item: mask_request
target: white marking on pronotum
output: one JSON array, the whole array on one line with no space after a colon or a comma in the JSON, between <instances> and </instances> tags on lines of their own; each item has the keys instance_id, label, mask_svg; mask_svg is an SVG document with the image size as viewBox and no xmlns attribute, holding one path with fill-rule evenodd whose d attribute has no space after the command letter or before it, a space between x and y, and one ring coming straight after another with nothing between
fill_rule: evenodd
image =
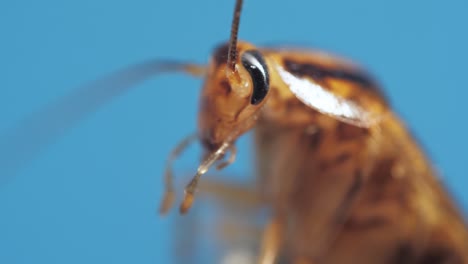
<instances>
[{"instance_id":1,"label":"white marking on pronotum","mask_svg":"<svg viewBox=\"0 0 468 264\"><path fill-rule=\"evenodd\" d=\"M342 121L348 123L362 127L368 127L375 123L378 121L374 114L367 111L352 101L340 97L328 91L318 84L313 82L313 81L295 76L278 65L276 66L277 70L282 79L289 87L292 93L301 101L308 106L324 114L330 115L337 118Z\"/></svg>"}]
</instances>

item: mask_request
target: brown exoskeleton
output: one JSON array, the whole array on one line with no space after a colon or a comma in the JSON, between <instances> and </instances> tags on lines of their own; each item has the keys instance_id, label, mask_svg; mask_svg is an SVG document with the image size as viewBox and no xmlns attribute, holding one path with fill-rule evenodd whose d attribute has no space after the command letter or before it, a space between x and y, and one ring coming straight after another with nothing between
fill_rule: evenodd
<instances>
[{"instance_id":1,"label":"brown exoskeleton","mask_svg":"<svg viewBox=\"0 0 468 264\"><path fill-rule=\"evenodd\" d=\"M375 81L360 67L343 59L320 52L284 49L258 48L246 42L237 42L237 36L242 0L236 0L230 41L216 49L208 66L174 62L148 61L87 86L37 113L0 138L0 166L2 181L35 155L39 150L85 115L116 95L153 75L165 72L183 72L206 78L201 95L198 133L185 139L169 159L169 165L186 145L194 140L201 140L206 154L194 178L187 187L181 211L186 212L192 204L199 179L215 162L221 168L235 161L235 141L247 131L254 130L257 150L258 168L258 189L253 195L271 209L271 215L265 228L258 263L274 263L281 259L288 263L468 263L468 233L465 221L439 180L429 161L398 117L394 114ZM161 210L167 211L173 200L174 193L169 169L166 175L167 191ZM217 186L217 192L228 193L228 188Z\"/></svg>"},{"instance_id":2,"label":"brown exoskeleton","mask_svg":"<svg viewBox=\"0 0 468 264\"><path fill-rule=\"evenodd\" d=\"M258 263L275 263L279 256L291 263L468 263L468 232L465 222L439 181L430 163L398 117L391 110L377 83L363 70L356 65L343 59L320 52L258 48L246 42L236 43L242 0L237 0L230 41L216 49L206 70L204 87L201 93L198 139L202 142L207 154L195 176L185 190L185 197L180 209L185 213L192 204L199 177L214 163L219 161L229 150L233 151L228 162L233 162L235 155L234 143L245 131L254 130L257 149L259 192L263 202L273 210L270 222L265 228L263 241ZM168 190L162 209L165 213L173 198L170 174L167 174Z\"/></svg>"}]
</instances>

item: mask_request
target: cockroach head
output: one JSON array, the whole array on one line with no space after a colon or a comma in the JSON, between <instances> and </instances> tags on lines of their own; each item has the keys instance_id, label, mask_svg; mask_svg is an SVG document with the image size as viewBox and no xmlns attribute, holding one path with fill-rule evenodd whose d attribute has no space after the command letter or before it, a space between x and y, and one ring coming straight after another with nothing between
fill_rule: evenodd
<instances>
[{"instance_id":1,"label":"cockroach head","mask_svg":"<svg viewBox=\"0 0 468 264\"><path fill-rule=\"evenodd\" d=\"M232 69L229 64L229 43L219 46L215 51L210 64L207 76L201 96L199 119L199 135L206 148L213 150L222 143L228 141L233 141L239 136L251 128L255 123L256 117L268 94L269 88L269 73L266 61L262 54L252 45L244 42L238 42L236 50L236 60Z\"/></svg>"}]
</instances>

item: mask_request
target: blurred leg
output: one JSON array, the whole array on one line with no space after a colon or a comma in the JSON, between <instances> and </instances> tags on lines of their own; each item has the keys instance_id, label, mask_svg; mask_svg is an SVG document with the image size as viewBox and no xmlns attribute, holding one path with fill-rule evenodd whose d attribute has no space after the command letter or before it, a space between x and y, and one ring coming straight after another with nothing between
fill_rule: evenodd
<instances>
[{"instance_id":1,"label":"blurred leg","mask_svg":"<svg viewBox=\"0 0 468 264\"><path fill-rule=\"evenodd\" d=\"M281 244L281 230L282 226L281 222L278 218L274 218L265 228L261 246L259 258L258 263L261 264L274 264L277 257L278 257Z\"/></svg>"}]
</instances>

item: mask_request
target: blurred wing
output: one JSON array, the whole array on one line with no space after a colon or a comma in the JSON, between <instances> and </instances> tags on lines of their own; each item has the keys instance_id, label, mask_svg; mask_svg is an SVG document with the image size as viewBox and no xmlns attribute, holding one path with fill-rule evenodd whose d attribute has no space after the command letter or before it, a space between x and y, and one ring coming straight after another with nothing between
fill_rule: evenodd
<instances>
[{"instance_id":1,"label":"blurred wing","mask_svg":"<svg viewBox=\"0 0 468 264\"><path fill-rule=\"evenodd\" d=\"M245 185L216 181L209 175L200 183L199 200L186 216L175 215L173 243L174 263L196 263L245 264L255 264L263 226L259 200L254 189Z\"/></svg>"},{"instance_id":2,"label":"blurred wing","mask_svg":"<svg viewBox=\"0 0 468 264\"><path fill-rule=\"evenodd\" d=\"M382 208L386 208L391 211L388 201L394 201L393 213L390 218L401 226L414 227L409 229L412 235L408 237L406 243L401 242L401 238L396 242L402 243L399 255L395 256L401 262L405 262L403 251L412 249L415 253L406 255L406 264L418 258L418 263L468 263L468 227L462 214L450 194L415 140L399 121L395 119L395 123L391 122L382 125L381 130L382 136L385 140L383 144L386 150L392 153L393 161L389 160L382 162L380 167L375 169L378 175L391 175L393 184L386 184L385 189L379 188L381 179L374 177L374 191L369 192L368 198L374 197L374 201L380 198L387 204L382 203ZM394 164L391 167L383 164ZM403 231L400 237L406 235ZM387 173L389 169L393 172ZM368 199L369 203L373 201Z\"/></svg>"},{"instance_id":3,"label":"blurred wing","mask_svg":"<svg viewBox=\"0 0 468 264\"><path fill-rule=\"evenodd\" d=\"M0 185L6 183L22 166L26 164L34 158L49 144L56 140L75 124L79 121L98 109L99 107L141 82L146 80L155 75L168 72L186 72L195 75L204 75L204 67L190 64L176 62L152 60L144 63L134 65L109 75L77 89L70 94L56 101L51 103L37 112L32 114L14 127L4 133L0 137Z\"/></svg>"},{"instance_id":4,"label":"blurred wing","mask_svg":"<svg viewBox=\"0 0 468 264\"><path fill-rule=\"evenodd\" d=\"M263 51L271 59L272 67L278 74L282 81L298 99L306 105L322 113L333 117L347 123L362 127L369 127L377 122L381 119L387 104L383 94L379 90L378 86L367 73L362 70L357 66L343 59L323 53L307 51L282 49L268 50Z\"/></svg>"},{"instance_id":5,"label":"blurred wing","mask_svg":"<svg viewBox=\"0 0 468 264\"><path fill-rule=\"evenodd\" d=\"M378 132L373 135L373 140L380 142L377 151L366 160L366 164L372 164L371 169L362 190L342 226L338 228L331 248L333 253L328 255L326 263L343 263L350 259L359 259L358 263L468 263L468 230L465 220L448 193L444 188L428 160L417 144L398 119L389 119L379 124Z\"/></svg>"},{"instance_id":6,"label":"blurred wing","mask_svg":"<svg viewBox=\"0 0 468 264\"><path fill-rule=\"evenodd\" d=\"M425 155L400 120L392 114L384 97L377 85L366 73L357 66L342 59L322 53L275 49L266 49L262 51L268 61L272 75L280 78L276 84L283 82L286 89L296 96L302 103L319 112L355 126L370 127L372 154L362 165L368 175L362 189L351 202L336 211L336 215L341 216L339 222L330 221L330 225L323 228L324 237L314 237L314 242L323 245L318 252L325 252L323 263L345 263L352 259L360 263L468 263L468 229L465 221L448 193L443 187ZM306 244L293 238L290 242L300 246L299 254L319 255L308 240ZM325 219L326 215L310 215L314 228Z\"/></svg>"}]
</instances>

